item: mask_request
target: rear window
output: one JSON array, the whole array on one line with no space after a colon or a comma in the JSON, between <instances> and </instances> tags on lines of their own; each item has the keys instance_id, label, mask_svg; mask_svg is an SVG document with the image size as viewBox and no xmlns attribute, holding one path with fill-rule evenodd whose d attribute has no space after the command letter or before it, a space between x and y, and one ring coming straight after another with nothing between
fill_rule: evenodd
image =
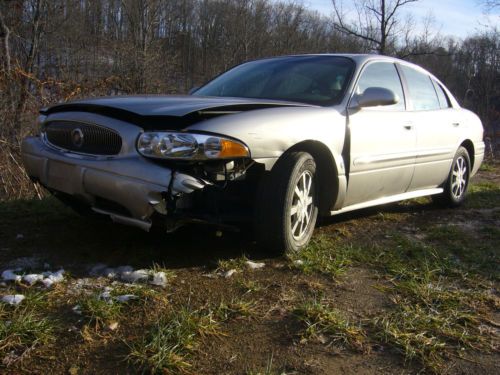
<instances>
[{"instance_id":1,"label":"rear window","mask_svg":"<svg viewBox=\"0 0 500 375\"><path fill-rule=\"evenodd\" d=\"M408 84L409 94L414 110L434 110L442 108L431 79L428 75L409 67L403 65L401 68Z\"/></svg>"},{"instance_id":2,"label":"rear window","mask_svg":"<svg viewBox=\"0 0 500 375\"><path fill-rule=\"evenodd\" d=\"M440 84L433 80L434 86L435 87L439 102L440 106L442 109L451 107L451 106L450 102L446 93Z\"/></svg>"}]
</instances>

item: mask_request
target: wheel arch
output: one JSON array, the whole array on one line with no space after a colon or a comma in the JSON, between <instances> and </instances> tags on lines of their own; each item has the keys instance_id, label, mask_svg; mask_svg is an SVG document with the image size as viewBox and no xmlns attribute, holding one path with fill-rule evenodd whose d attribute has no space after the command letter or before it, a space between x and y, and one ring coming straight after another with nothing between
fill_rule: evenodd
<instances>
[{"instance_id":1,"label":"wheel arch","mask_svg":"<svg viewBox=\"0 0 500 375\"><path fill-rule=\"evenodd\" d=\"M472 141L468 139L465 139L460 145L460 147L464 147L467 151L468 152L471 165L470 166L471 171L472 171L474 166L475 160L475 153L474 146Z\"/></svg>"},{"instance_id":2,"label":"wheel arch","mask_svg":"<svg viewBox=\"0 0 500 375\"><path fill-rule=\"evenodd\" d=\"M338 170L336 161L329 148L322 142L311 140L307 140L296 144L288 149L280 158L291 152L307 152L313 157L316 163L317 169L319 189L319 214L322 216L326 216L330 214L330 210L336 201L339 193Z\"/></svg>"}]
</instances>

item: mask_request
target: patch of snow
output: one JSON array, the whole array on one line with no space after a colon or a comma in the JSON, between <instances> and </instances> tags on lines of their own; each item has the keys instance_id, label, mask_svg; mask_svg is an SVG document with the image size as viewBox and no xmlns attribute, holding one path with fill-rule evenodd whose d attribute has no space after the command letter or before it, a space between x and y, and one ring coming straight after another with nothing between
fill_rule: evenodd
<instances>
[{"instance_id":1,"label":"patch of snow","mask_svg":"<svg viewBox=\"0 0 500 375\"><path fill-rule=\"evenodd\" d=\"M229 278L238 271L234 270L236 269L232 269L227 271L222 275L226 278Z\"/></svg>"},{"instance_id":2,"label":"patch of snow","mask_svg":"<svg viewBox=\"0 0 500 375\"><path fill-rule=\"evenodd\" d=\"M43 279L42 282L46 288L50 288L54 283L54 281L49 278L45 278L47 279Z\"/></svg>"},{"instance_id":3,"label":"patch of snow","mask_svg":"<svg viewBox=\"0 0 500 375\"><path fill-rule=\"evenodd\" d=\"M60 269L59 271L53 272L47 271L43 273L44 278L42 282L47 288L51 287L54 283L58 283L64 280L64 269Z\"/></svg>"},{"instance_id":4,"label":"patch of snow","mask_svg":"<svg viewBox=\"0 0 500 375\"><path fill-rule=\"evenodd\" d=\"M25 298L25 296L20 294L16 294L14 295L6 295L2 297L1 301L8 304L13 305L17 305L21 303Z\"/></svg>"},{"instance_id":5,"label":"patch of snow","mask_svg":"<svg viewBox=\"0 0 500 375\"><path fill-rule=\"evenodd\" d=\"M32 285L39 281L43 280L43 278L44 278L42 274L27 274L29 275L24 275L22 278L23 281L30 285Z\"/></svg>"},{"instance_id":6,"label":"patch of snow","mask_svg":"<svg viewBox=\"0 0 500 375\"><path fill-rule=\"evenodd\" d=\"M110 300L112 296L111 295L111 291L114 290L110 287L105 287L103 292L100 294L98 298L104 300Z\"/></svg>"},{"instance_id":7,"label":"patch of snow","mask_svg":"<svg viewBox=\"0 0 500 375\"><path fill-rule=\"evenodd\" d=\"M296 260L293 262L295 265L303 265L304 263L304 261L300 259Z\"/></svg>"},{"instance_id":8,"label":"patch of snow","mask_svg":"<svg viewBox=\"0 0 500 375\"><path fill-rule=\"evenodd\" d=\"M2 272L2 279L8 281L21 281L22 277L21 276L14 273L13 270L6 270Z\"/></svg>"},{"instance_id":9,"label":"patch of snow","mask_svg":"<svg viewBox=\"0 0 500 375\"><path fill-rule=\"evenodd\" d=\"M123 272L121 275L121 279L127 282L132 283L138 282L140 281L147 280L149 277L149 272L148 270L140 269L141 270Z\"/></svg>"},{"instance_id":10,"label":"patch of snow","mask_svg":"<svg viewBox=\"0 0 500 375\"><path fill-rule=\"evenodd\" d=\"M82 314L81 307L80 305L75 305L72 309L72 311L76 314L80 315Z\"/></svg>"},{"instance_id":11,"label":"patch of snow","mask_svg":"<svg viewBox=\"0 0 500 375\"><path fill-rule=\"evenodd\" d=\"M246 260L246 265L251 269L259 269L264 267L265 265L265 263L254 262L249 260L247 262Z\"/></svg>"},{"instance_id":12,"label":"patch of snow","mask_svg":"<svg viewBox=\"0 0 500 375\"><path fill-rule=\"evenodd\" d=\"M166 272L161 271L160 272L156 272L153 274L153 278L151 282L150 280L150 284L160 286L165 287L167 283L167 277L165 273Z\"/></svg>"}]
</instances>

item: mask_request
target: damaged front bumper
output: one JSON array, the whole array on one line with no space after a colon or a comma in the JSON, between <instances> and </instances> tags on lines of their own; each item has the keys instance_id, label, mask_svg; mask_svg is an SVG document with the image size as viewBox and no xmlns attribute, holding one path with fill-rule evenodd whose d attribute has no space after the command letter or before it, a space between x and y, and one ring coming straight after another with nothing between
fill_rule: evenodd
<instances>
[{"instance_id":1,"label":"damaged front bumper","mask_svg":"<svg viewBox=\"0 0 500 375\"><path fill-rule=\"evenodd\" d=\"M200 190L211 183L201 179L182 173L172 171L171 169L137 155L127 155L116 157L107 157L83 155L52 148L44 143L39 137L27 137L22 144L22 157L25 168L29 176L50 190L71 196L88 205L96 212L110 216L114 221L139 227L145 230L149 230L152 224L151 218L154 213L167 214L167 199L178 195L191 193L196 190ZM109 209L114 206L120 209ZM112 204L102 204L107 202Z\"/></svg>"}]
</instances>

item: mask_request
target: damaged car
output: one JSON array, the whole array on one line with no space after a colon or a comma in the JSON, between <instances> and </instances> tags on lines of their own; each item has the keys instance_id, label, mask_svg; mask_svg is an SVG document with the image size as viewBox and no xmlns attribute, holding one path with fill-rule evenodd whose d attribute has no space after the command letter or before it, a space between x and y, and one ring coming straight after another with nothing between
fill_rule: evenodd
<instances>
[{"instance_id":1,"label":"damaged car","mask_svg":"<svg viewBox=\"0 0 500 375\"><path fill-rule=\"evenodd\" d=\"M257 241L268 250L290 252L299 251L309 242L318 218L387 203L429 195L442 205L457 206L464 201L469 180L479 169L484 155L483 128L478 116L460 106L449 90L432 74L411 63L381 55L322 54L278 57L246 62L231 69L186 96L139 96L109 97L66 102L41 110L38 120L39 136L26 138L22 144L22 158L28 175L78 212L106 215L116 222L149 230L156 226L170 232L187 223L207 223L229 228L253 228Z\"/></svg>"}]
</instances>

